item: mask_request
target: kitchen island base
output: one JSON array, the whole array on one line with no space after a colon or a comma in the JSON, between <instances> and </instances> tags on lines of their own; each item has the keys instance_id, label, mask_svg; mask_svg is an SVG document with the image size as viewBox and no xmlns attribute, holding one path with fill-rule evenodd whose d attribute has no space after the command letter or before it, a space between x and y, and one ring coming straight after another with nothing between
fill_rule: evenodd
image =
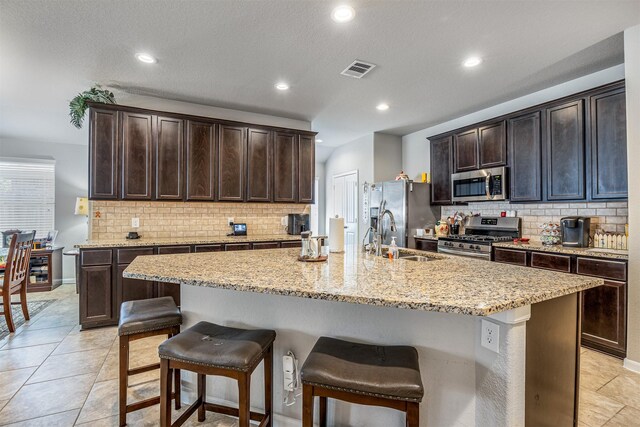
<instances>
[{"instance_id":1,"label":"kitchen island base","mask_svg":"<svg viewBox=\"0 0 640 427\"><path fill-rule=\"evenodd\" d=\"M412 345L418 350L425 391L425 397L420 407L420 426L573 426L577 411L577 371L579 364L579 329L578 294L572 294L535 304L484 317L317 300L196 286L181 285L181 297L185 328L203 320L240 328L268 328L276 330L278 335L274 347L274 421L277 426L299 426L302 416L300 395L294 405L286 406L283 402L283 374L280 362L288 350L293 350L301 365L320 336L331 336L347 340L386 345ZM404 426L404 414L394 410L356 405L330 400L328 404L328 425ZM207 388L210 402L232 404L238 401L237 388L230 380L209 377ZM500 325L499 353L494 353L480 344L482 318ZM183 372L183 390L188 400L195 399L195 376ZM262 390L262 366L255 371L252 389ZM257 391L251 400L256 409L263 409L264 399Z\"/></svg>"}]
</instances>

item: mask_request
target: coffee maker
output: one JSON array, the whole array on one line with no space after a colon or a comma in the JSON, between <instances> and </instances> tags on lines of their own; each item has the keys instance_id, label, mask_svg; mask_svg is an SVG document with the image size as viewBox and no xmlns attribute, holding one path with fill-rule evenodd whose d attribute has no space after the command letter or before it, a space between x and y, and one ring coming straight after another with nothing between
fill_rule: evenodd
<instances>
[{"instance_id":1,"label":"coffee maker","mask_svg":"<svg viewBox=\"0 0 640 427\"><path fill-rule=\"evenodd\" d=\"M309 218L309 214L288 214L288 218L287 233L290 235L300 235L301 233L310 229Z\"/></svg>"},{"instance_id":2,"label":"coffee maker","mask_svg":"<svg viewBox=\"0 0 640 427\"><path fill-rule=\"evenodd\" d=\"M571 217L566 217L561 219L561 223L562 245L568 247L588 247L589 243L590 229L590 218L586 217L573 216Z\"/></svg>"}]
</instances>

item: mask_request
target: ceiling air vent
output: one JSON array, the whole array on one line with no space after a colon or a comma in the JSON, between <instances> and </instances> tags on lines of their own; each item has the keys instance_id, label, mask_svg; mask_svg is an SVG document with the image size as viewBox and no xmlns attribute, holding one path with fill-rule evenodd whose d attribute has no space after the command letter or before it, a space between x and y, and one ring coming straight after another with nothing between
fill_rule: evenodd
<instances>
[{"instance_id":1,"label":"ceiling air vent","mask_svg":"<svg viewBox=\"0 0 640 427\"><path fill-rule=\"evenodd\" d=\"M376 65L374 64L364 62L362 61L356 60L348 66L345 70L341 72L341 74L347 76L355 78L361 78L371 71Z\"/></svg>"}]
</instances>

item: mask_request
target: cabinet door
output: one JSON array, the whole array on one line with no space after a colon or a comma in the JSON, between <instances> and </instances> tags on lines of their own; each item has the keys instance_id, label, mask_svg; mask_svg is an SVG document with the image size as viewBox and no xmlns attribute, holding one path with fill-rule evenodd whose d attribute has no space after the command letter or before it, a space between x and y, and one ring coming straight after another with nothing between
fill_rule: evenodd
<instances>
[{"instance_id":1,"label":"cabinet door","mask_svg":"<svg viewBox=\"0 0 640 427\"><path fill-rule=\"evenodd\" d=\"M244 201L245 173L246 151L246 128L222 125L218 125L218 162L217 171L218 193L218 200L223 201Z\"/></svg>"},{"instance_id":2,"label":"cabinet door","mask_svg":"<svg viewBox=\"0 0 640 427\"><path fill-rule=\"evenodd\" d=\"M541 139L541 113L538 111L533 113L510 119L508 124L509 134L510 168L510 200L515 202L530 201L542 201L542 177L541 168L542 162Z\"/></svg>"},{"instance_id":3,"label":"cabinet door","mask_svg":"<svg viewBox=\"0 0 640 427\"><path fill-rule=\"evenodd\" d=\"M579 200L585 198L585 142L584 135L583 102L581 100L546 109L547 127L546 149L547 187L547 200Z\"/></svg>"},{"instance_id":4,"label":"cabinet door","mask_svg":"<svg viewBox=\"0 0 640 427\"><path fill-rule=\"evenodd\" d=\"M297 192L297 135L288 133L276 132L274 134L274 201L279 202L296 202Z\"/></svg>"},{"instance_id":5,"label":"cabinet door","mask_svg":"<svg viewBox=\"0 0 640 427\"><path fill-rule=\"evenodd\" d=\"M506 165L507 159L506 133L505 126L505 121L479 128L478 132L479 168L486 168L502 166Z\"/></svg>"},{"instance_id":6,"label":"cabinet door","mask_svg":"<svg viewBox=\"0 0 640 427\"><path fill-rule=\"evenodd\" d=\"M179 119L168 117L158 116L157 121L155 141L155 198L159 200L181 200L184 196L183 184L184 168L184 121Z\"/></svg>"},{"instance_id":7,"label":"cabinet door","mask_svg":"<svg viewBox=\"0 0 640 427\"><path fill-rule=\"evenodd\" d=\"M215 161L215 139L214 124L203 122L187 121L187 128L186 155L186 200L191 201L206 200L210 201L214 200L214 183L215 175L214 171Z\"/></svg>"},{"instance_id":8,"label":"cabinet door","mask_svg":"<svg viewBox=\"0 0 640 427\"><path fill-rule=\"evenodd\" d=\"M611 353L620 357L626 357L626 282L606 281L604 285L584 291L582 295L582 343L587 346Z\"/></svg>"},{"instance_id":9,"label":"cabinet door","mask_svg":"<svg viewBox=\"0 0 640 427\"><path fill-rule=\"evenodd\" d=\"M117 111L105 110L90 108L89 133L89 199L118 199L118 142L117 138L118 130L118 115Z\"/></svg>"},{"instance_id":10,"label":"cabinet door","mask_svg":"<svg viewBox=\"0 0 640 427\"><path fill-rule=\"evenodd\" d=\"M590 97L591 123L591 196L594 199L627 198L627 152L626 129L626 108L625 91L624 87Z\"/></svg>"},{"instance_id":11,"label":"cabinet door","mask_svg":"<svg viewBox=\"0 0 640 427\"><path fill-rule=\"evenodd\" d=\"M450 204L452 192L451 187L452 159L452 136L436 140L430 142L431 162L431 200L432 204Z\"/></svg>"},{"instance_id":12,"label":"cabinet door","mask_svg":"<svg viewBox=\"0 0 640 427\"><path fill-rule=\"evenodd\" d=\"M127 301L155 298L155 282L151 281L125 278L121 275L128 265L129 264L117 264L116 275L117 287L120 303Z\"/></svg>"},{"instance_id":13,"label":"cabinet door","mask_svg":"<svg viewBox=\"0 0 640 427\"><path fill-rule=\"evenodd\" d=\"M457 172L475 170L479 168L478 155L478 129L472 129L470 130L456 134L454 138L455 156L454 154L455 170Z\"/></svg>"},{"instance_id":14,"label":"cabinet door","mask_svg":"<svg viewBox=\"0 0 640 427\"><path fill-rule=\"evenodd\" d=\"M298 166L298 202L303 203L314 203L315 172L315 137L307 135L299 135L298 154L299 159Z\"/></svg>"},{"instance_id":15,"label":"cabinet door","mask_svg":"<svg viewBox=\"0 0 640 427\"><path fill-rule=\"evenodd\" d=\"M180 293L180 283L171 283L157 282L157 297L159 298L167 296L172 296L177 306L180 306L181 302Z\"/></svg>"},{"instance_id":16,"label":"cabinet door","mask_svg":"<svg viewBox=\"0 0 640 427\"><path fill-rule=\"evenodd\" d=\"M80 323L83 328L87 327L111 324L116 323L116 317L115 297L112 285L112 265L107 265L85 266L81 267L80 276L79 299Z\"/></svg>"},{"instance_id":17,"label":"cabinet door","mask_svg":"<svg viewBox=\"0 0 640 427\"><path fill-rule=\"evenodd\" d=\"M122 112L122 134L121 141L122 199L135 199L150 200L152 196L153 160L152 137L152 115Z\"/></svg>"},{"instance_id":18,"label":"cabinet door","mask_svg":"<svg viewBox=\"0 0 640 427\"><path fill-rule=\"evenodd\" d=\"M267 130L257 129L248 129L247 144L247 202L267 202L272 200L272 175L273 149L272 145L271 132Z\"/></svg>"}]
</instances>

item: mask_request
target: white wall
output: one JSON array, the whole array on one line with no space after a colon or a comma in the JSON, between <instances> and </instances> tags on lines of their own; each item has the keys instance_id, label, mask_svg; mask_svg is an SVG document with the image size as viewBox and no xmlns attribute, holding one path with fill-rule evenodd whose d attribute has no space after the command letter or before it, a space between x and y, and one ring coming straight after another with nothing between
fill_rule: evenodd
<instances>
[{"instance_id":1,"label":"white wall","mask_svg":"<svg viewBox=\"0 0 640 427\"><path fill-rule=\"evenodd\" d=\"M87 176L88 162L88 151L86 146L75 144L65 144L16 140L0 139L0 156L30 158L50 157L56 160L55 185L56 200L55 211L55 227L59 232L56 243L65 246L65 250L72 249L74 244L86 241L88 229L86 217L74 215L76 197L87 196L88 180ZM63 271L64 279L75 280L75 267L73 257L64 257L63 258Z\"/></svg>"},{"instance_id":2,"label":"white wall","mask_svg":"<svg viewBox=\"0 0 640 427\"><path fill-rule=\"evenodd\" d=\"M486 120L556 99L625 78L625 72L624 65L619 65L573 80L512 100L424 129L402 137L402 148L403 168L408 175L415 180L420 173L430 171L428 137Z\"/></svg>"},{"instance_id":3,"label":"white wall","mask_svg":"<svg viewBox=\"0 0 640 427\"><path fill-rule=\"evenodd\" d=\"M326 182L325 163L318 163L318 161L315 165L315 174L318 179L318 192L316 195L316 203L318 206L318 234L326 234L326 229L325 225L326 219Z\"/></svg>"},{"instance_id":4,"label":"white wall","mask_svg":"<svg viewBox=\"0 0 640 427\"><path fill-rule=\"evenodd\" d=\"M640 372L640 231L640 174L637 169L637 160L640 156L640 123L638 119L640 115L640 24L625 31L624 38L626 90L627 138L629 181L629 224L630 236L629 241L628 304L628 328L627 335L628 343L627 360L625 360L625 366Z\"/></svg>"},{"instance_id":5,"label":"white wall","mask_svg":"<svg viewBox=\"0 0 640 427\"><path fill-rule=\"evenodd\" d=\"M402 139L398 136L375 132L374 135L374 149L373 153L374 169L374 182L394 180L402 169Z\"/></svg>"},{"instance_id":6,"label":"white wall","mask_svg":"<svg viewBox=\"0 0 640 427\"><path fill-rule=\"evenodd\" d=\"M325 167L326 179L325 177L326 193L325 217L326 231L329 232L329 219L335 215L333 208L333 187L332 180L335 175L351 171L358 170L359 174L359 189L366 182L372 183L374 177L373 158L374 138L372 134L360 138L337 148L333 152L326 162ZM359 194L358 201L359 232L358 239L358 243L366 231L368 224L362 221L361 215L362 209L362 199Z\"/></svg>"}]
</instances>

